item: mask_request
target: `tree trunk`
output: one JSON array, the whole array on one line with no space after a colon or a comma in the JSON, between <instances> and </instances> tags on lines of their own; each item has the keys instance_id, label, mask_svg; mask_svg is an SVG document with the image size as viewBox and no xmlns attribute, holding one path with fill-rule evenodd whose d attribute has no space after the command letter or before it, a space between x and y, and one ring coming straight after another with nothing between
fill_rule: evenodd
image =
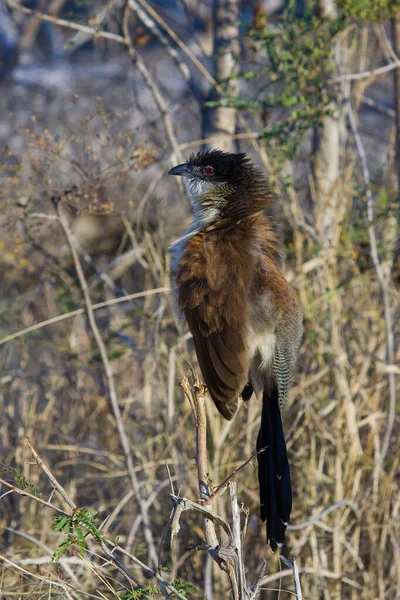
<instances>
[{"instance_id":1,"label":"tree trunk","mask_svg":"<svg viewBox=\"0 0 400 600\"><path fill-rule=\"evenodd\" d=\"M239 54L239 0L216 0L214 8L214 45L215 67L214 77L220 83L222 90L218 91L214 89L210 92L209 99L216 102L221 99L223 91L230 96L237 97L239 86L238 80L229 80L229 78L237 72L237 58ZM215 108L206 108L203 117L203 134L204 138L216 136L211 145L229 152L232 148L232 137L236 129L236 109L222 106Z\"/></svg>"},{"instance_id":2,"label":"tree trunk","mask_svg":"<svg viewBox=\"0 0 400 600\"><path fill-rule=\"evenodd\" d=\"M394 69L394 104L396 113L395 120L396 133L395 152L395 166L397 181L397 194L399 202L400 200L400 69ZM392 19L392 30L394 50L397 57L400 57L400 14L396 14ZM400 286L400 275L397 274L400 272L400 236L397 231L397 239L394 244L393 263L392 267L397 275L395 275L395 282Z\"/></svg>"},{"instance_id":3,"label":"tree trunk","mask_svg":"<svg viewBox=\"0 0 400 600\"><path fill-rule=\"evenodd\" d=\"M18 33L16 25L10 15L4 0L0 0L0 78L5 75L11 72L17 64L19 51L18 48Z\"/></svg>"},{"instance_id":4,"label":"tree trunk","mask_svg":"<svg viewBox=\"0 0 400 600\"><path fill-rule=\"evenodd\" d=\"M400 69L394 69L394 75L395 93L394 102L396 114L395 120L396 130L395 164L396 170L398 190L400 196ZM400 58L400 14L393 17L392 22L393 41L395 54Z\"/></svg>"},{"instance_id":5,"label":"tree trunk","mask_svg":"<svg viewBox=\"0 0 400 600\"><path fill-rule=\"evenodd\" d=\"M314 157L313 164L315 192L316 197L315 216L316 229L325 247L330 247L334 241L336 227L339 214L338 206L341 199L340 180L340 161L341 135L342 125L337 102L332 100L331 110L334 116L325 116L321 127L315 131ZM318 5L319 17L327 19L335 19L337 15L337 8L332 0L319 0ZM336 46L336 60L340 62L339 46Z\"/></svg>"}]
</instances>

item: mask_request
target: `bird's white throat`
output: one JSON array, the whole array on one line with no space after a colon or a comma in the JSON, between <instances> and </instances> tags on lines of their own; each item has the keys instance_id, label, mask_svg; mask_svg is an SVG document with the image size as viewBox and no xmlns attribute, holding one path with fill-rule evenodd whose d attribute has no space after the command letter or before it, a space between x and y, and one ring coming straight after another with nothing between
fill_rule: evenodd
<instances>
[{"instance_id":1,"label":"bird's white throat","mask_svg":"<svg viewBox=\"0 0 400 600\"><path fill-rule=\"evenodd\" d=\"M220 203L216 200L201 200L202 197L215 189L215 185L209 181L205 181L199 178L193 178L189 179L185 179L186 188L191 199L195 215L194 222L196 229L218 220L220 217Z\"/></svg>"}]
</instances>

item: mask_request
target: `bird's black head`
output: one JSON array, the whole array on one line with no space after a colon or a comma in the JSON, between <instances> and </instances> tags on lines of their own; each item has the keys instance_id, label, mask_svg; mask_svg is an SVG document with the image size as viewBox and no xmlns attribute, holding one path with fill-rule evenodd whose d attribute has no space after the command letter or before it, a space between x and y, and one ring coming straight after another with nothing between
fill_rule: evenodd
<instances>
[{"instance_id":1,"label":"bird's black head","mask_svg":"<svg viewBox=\"0 0 400 600\"><path fill-rule=\"evenodd\" d=\"M210 223L228 216L241 216L261 210L271 202L273 194L268 186L262 173L255 167L245 153L227 153L220 150L206 150L191 156L187 163L181 164L171 169L168 174L181 176L185 178L187 188L192 200L196 214L202 224Z\"/></svg>"},{"instance_id":2,"label":"bird's black head","mask_svg":"<svg viewBox=\"0 0 400 600\"><path fill-rule=\"evenodd\" d=\"M177 166L168 171L170 175L178 175L190 179L197 179L215 184L222 183L227 183L233 180L243 169L250 162L244 153L236 154L224 152L220 150L207 150L201 151L197 154L192 154L188 162Z\"/></svg>"}]
</instances>

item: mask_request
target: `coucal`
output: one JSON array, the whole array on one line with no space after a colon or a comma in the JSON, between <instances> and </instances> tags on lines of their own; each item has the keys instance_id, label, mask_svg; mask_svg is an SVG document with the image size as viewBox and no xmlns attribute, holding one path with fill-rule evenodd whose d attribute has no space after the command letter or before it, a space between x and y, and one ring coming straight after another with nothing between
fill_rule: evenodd
<instances>
[{"instance_id":1,"label":"coucal","mask_svg":"<svg viewBox=\"0 0 400 600\"><path fill-rule=\"evenodd\" d=\"M183 177L192 200L195 213L192 226L174 245L173 265L179 308L184 314L193 337L196 352L203 377L216 407L226 419L231 420L235 414L240 396L247 401L254 392L262 391L263 397L260 429L257 440L258 462L261 519L266 522L267 541L274 550L283 543L292 505L291 479L280 410L286 398L295 367L297 351L302 335L302 316L294 293L279 268L281 255L277 238L264 211L274 200L274 194L262 174L244 154L233 154L215 150L207 150L191 156L188 162L172 168L168 174Z\"/></svg>"}]
</instances>

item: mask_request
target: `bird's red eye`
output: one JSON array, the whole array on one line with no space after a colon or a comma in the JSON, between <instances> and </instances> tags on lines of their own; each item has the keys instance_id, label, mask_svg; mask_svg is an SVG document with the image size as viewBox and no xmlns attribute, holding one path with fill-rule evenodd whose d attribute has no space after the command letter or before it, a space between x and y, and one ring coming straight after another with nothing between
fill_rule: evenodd
<instances>
[{"instance_id":1,"label":"bird's red eye","mask_svg":"<svg viewBox=\"0 0 400 600\"><path fill-rule=\"evenodd\" d=\"M211 176L215 174L215 171L213 167L211 166L207 166L206 168L205 166L204 172L207 176Z\"/></svg>"}]
</instances>

